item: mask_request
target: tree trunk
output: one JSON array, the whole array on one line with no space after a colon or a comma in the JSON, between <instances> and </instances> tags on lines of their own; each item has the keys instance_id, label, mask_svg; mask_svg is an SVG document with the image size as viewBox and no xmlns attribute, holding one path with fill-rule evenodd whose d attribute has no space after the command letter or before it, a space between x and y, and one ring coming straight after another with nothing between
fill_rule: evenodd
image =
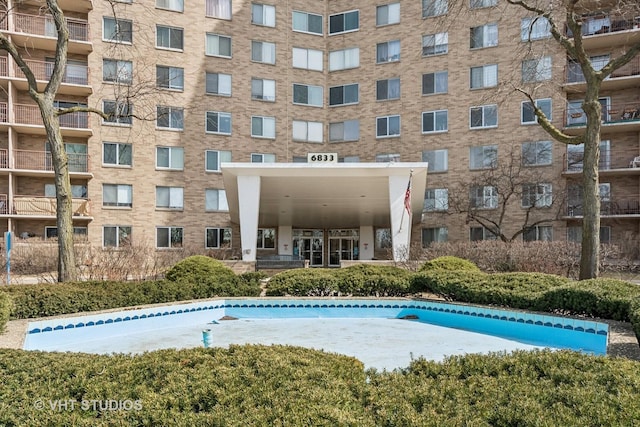
<instances>
[{"instance_id":1,"label":"tree trunk","mask_svg":"<svg viewBox=\"0 0 640 427\"><path fill-rule=\"evenodd\" d=\"M78 269L76 265L73 238L73 227L72 196L69 173L68 159L60 129L58 117L54 108L52 99L42 99L39 104L51 148L51 152L55 174L56 197L57 203L56 209L58 248L58 281L62 282L79 280Z\"/></svg>"},{"instance_id":2,"label":"tree trunk","mask_svg":"<svg viewBox=\"0 0 640 427\"><path fill-rule=\"evenodd\" d=\"M600 209L599 180L600 137L602 110L597 94L589 90L583 104L583 109L587 117L587 122L584 146L582 193L583 198L582 203L583 216L582 233L582 243L579 279L584 280L598 277L599 271L600 243Z\"/></svg>"}]
</instances>

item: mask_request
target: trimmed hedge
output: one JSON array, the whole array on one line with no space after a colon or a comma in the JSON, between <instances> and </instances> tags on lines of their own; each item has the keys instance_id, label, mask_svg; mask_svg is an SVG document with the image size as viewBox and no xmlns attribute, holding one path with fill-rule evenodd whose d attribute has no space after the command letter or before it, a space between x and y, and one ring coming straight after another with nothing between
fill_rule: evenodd
<instances>
[{"instance_id":1,"label":"trimmed hedge","mask_svg":"<svg viewBox=\"0 0 640 427\"><path fill-rule=\"evenodd\" d=\"M470 261L465 259L453 256L441 256L425 262L421 267L419 271L448 270L480 271L481 271L477 265Z\"/></svg>"},{"instance_id":2,"label":"trimmed hedge","mask_svg":"<svg viewBox=\"0 0 640 427\"><path fill-rule=\"evenodd\" d=\"M409 293L412 273L404 269L392 266L380 266L362 264L340 269L296 269L285 271L274 276L268 281L267 296L333 296L337 295L348 296L403 296Z\"/></svg>"},{"instance_id":3,"label":"trimmed hedge","mask_svg":"<svg viewBox=\"0 0 640 427\"><path fill-rule=\"evenodd\" d=\"M10 297L4 292L0 290L0 333L4 332L6 324L10 316L12 304Z\"/></svg>"},{"instance_id":4,"label":"trimmed hedge","mask_svg":"<svg viewBox=\"0 0 640 427\"><path fill-rule=\"evenodd\" d=\"M627 426L640 418L640 404L637 399L640 382L639 363L623 359L589 356L567 351L521 351L510 354L468 355L449 358L442 363L416 359L407 369L390 372L364 371L362 363L351 357L288 346L233 345L228 348L162 350L140 354L95 355L78 353L36 352L17 350L0 350L0 425L15 426L51 425L98 426L116 425L157 426L355 426L362 427L385 426ZM93 402L115 402L116 408L130 406L129 410L99 410L91 408Z\"/></svg>"}]
</instances>

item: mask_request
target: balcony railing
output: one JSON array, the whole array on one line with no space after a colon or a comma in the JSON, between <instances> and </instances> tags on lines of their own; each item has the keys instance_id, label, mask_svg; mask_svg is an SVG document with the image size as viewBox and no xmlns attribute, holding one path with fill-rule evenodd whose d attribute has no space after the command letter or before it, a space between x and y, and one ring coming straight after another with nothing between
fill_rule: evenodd
<instances>
[{"instance_id":1,"label":"balcony railing","mask_svg":"<svg viewBox=\"0 0 640 427\"><path fill-rule=\"evenodd\" d=\"M625 153L621 152L613 152L613 150L608 150L600 149L599 170L604 171L618 169L625 169L630 168L640 170L640 154L635 154L632 152ZM583 169L583 163L584 153L581 151L575 151L563 155L564 165L564 172L581 172Z\"/></svg>"},{"instance_id":2,"label":"balcony railing","mask_svg":"<svg viewBox=\"0 0 640 427\"><path fill-rule=\"evenodd\" d=\"M633 19L627 19L617 16L612 16L604 14L588 16L582 17L582 35L587 36L611 33L634 29L638 29L640 26L640 21L637 17ZM566 33L569 38L573 36L568 26L566 29Z\"/></svg>"},{"instance_id":3,"label":"balcony railing","mask_svg":"<svg viewBox=\"0 0 640 427\"><path fill-rule=\"evenodd\" d=\"M0 102L0 123L8 123L8 106L7 102Z\"/></svg>"},{"instance_id":4,"label":"balcony railing","mask_svg":"<svg viewBox=\"0 0 640 427\"><path fill-rule=\"evenodd\" d=\"M67 64L62 83L80 85L88 85L88 68L86 65L74 64ZM27 60L25 61L35 76L36 80L43 81L49 81L53 70L53 62L36 61L32 60ZM25 78L24 74L18 65L16 63L14 67L16 77L21 78ZM0 71L2 65L0 61ZM5 68L6 66L6 57L5 59Z\"/></svg>"},{"instance_id":5,"label":"balcony railing","mask_svg":"<svg viewBox=\"0 0 640 427\"><path fill-rule=\"evenodd\" d=\"M624 198L620 199L601 201L601 206L600 213L602 216L631 215L640 215L640 200L637 198ZM569 202L567 209L567 216L574 217L583 216L583 207L581 203L573 203Z\"/></svg>"},{"instance_id":6,"label":"balcony railing","mask_svg":"<svg viewBox=\"0 0 640 427\"><path fill-rule=\"evenodd\" d=\"M43 126L42 116L38 105L14 104L15 120L16 123L21 124ZM87 112L74 112L59 116L60 126L64 128L87 129L89 126L89 116ZM1 110L0 112L0 123L1 121Z\"/></svg>"},{"instance_id":7,"label":"balcony railing","mask_svg":"<svg viewBox=\"0 0 640 427\"><path fill-rule=\"evenodd\" d=\"M640 57L636 57L628 63L613 72L606 80L640 75ZM569 63L565 71L565 83L581 83L585 82L584 75L580 67L577 63ZM591 62L594 69L599 70L603 68L609 61L608 59L604 59L600 60L595 60Z\"/></svg>"},{"instance_id":8,"label":"balcony railing","mask_svg":"<svg viewBox=\"0 0 640 427\"><path fill-rule=\"evenodd\" d=\"M609 124L625 122L635 122L640 121L640 102L635 102L631 103L625 103L607 104L603 103L602 114L602 122L605 124ZM582 126L586 124L586 115L580 106L569 106L565 112L565 120L566 126Z\"/></svg>"},{"instance_id":9,"label":"balcony railing","mask_svg":"<svg viewBox=\"0 0 640 427\"><path fill-rule=\"evenodd\" d=\"M9 207L8 202L7 194L0 194L0 214L5 214L29 216L55 216L57 204L56 198L39 196L15 196L13 199L13 205ZM72 209L74 217L83 216L90 216L90 202L86 199L72 199Z\"/></svg>"},{"instance_id":10,"label":"balcony railing","mask_svg":"<svg viewBox=\"0 0 640 427\"><path fill-rule=\"evenodd\" d=\"M7 57L5 56L0 56L0 76L5 77L9 76L8 75Z\"/></svg>"},{"instance_id":11,"label":"balcony railing","mask_svg":"<svg viewBox=\"0 0 640 427\"><path fill-rule=\"evenodd\" d=\"M57 37L57 31L53 17L49 15L37 15L17 13L13 13L9 15L13 20L14 28L16 32L55 38ZM74 41L81 41L85 42L89 40L89 25L87 21L78 19L66 18L67 25L69 30L69 40Z\"/></svg>"},{"instance_id":12,"label":"balcony railing","mask_svg":"<svg viewBox=\"0 0 640 427\"><path fill-rule=\"evenodd\" d=\"M51 153L46 151L13 150L14 156L14 168L17 169L30 170L53 171L53 162ZM69 170L71 172L88 172L89 164L89 157L87 154L73 153L67 153ZM0 154L0 165L2 159Z\"/></svg>"}]
</instances>

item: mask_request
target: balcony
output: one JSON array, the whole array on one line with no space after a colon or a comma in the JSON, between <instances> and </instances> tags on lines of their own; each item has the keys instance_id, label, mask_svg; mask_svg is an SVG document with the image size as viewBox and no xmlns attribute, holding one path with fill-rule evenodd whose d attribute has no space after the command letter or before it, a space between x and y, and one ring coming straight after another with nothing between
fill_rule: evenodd
<instances>
[{"instance_id":1,"label":"balcony","mask_svg":"<svg viewBox=\"0 0 640 427\"><path fill-rule=\"evenodd\" d=\"M0 30L6 30L12 33L12 39L16 45L28 49L38 49L54 51L57 43L57 33L52 15L38 15L18 13L10 13L8 25L4 23ZM66 20L69 31L69 43L68 47L69 53L74 53L88 55L92 50L92 43L90 42L88 21L68 18Z\"/></svg>"},{"instance_id":2,"label":"balcony","mask_svg":"<svg viewBox=\"0 0 640 427\"><path fill-rule=\"evenodd\" d=\"M607 48L622 45L630 45L636 43L640 40L640 19L637 17L633 19L625 19L622 17L603 13L589 16L582 17L582 28L583 44L586 50L593 50ZM571 31L567 27L566 32L568 37L572 37Z\"/></svg>"},{"instance_id":3,"label":"balcony","mask_svg":"<svg viewBox=\"0 0 640 427\"><path fill-rule=\"evenodd\" d=\"M640 176L640 155L637 149L628 151L604 149L600 149L600 157L598 170L601 176L627 176L631 175ZM562 174L566 176L571 175L578 175L582 173L583 169L583 151L575 151L563 155L563 170Z\"/></svg>"},{"instance_id":4,"label":"balcony","mask_svg":"<svg viewBox=\"0 0 640 427\"><path fill-rule=\"evenodd\" d=\"M45 219L54 219L56 215L57 202L55 198L39 196L14 196L13 200L13 204L8 203L8 198L6 194L0 194L0 215L9 215L13 217L25 217ZM90 215L90 201L86 199L72 199L72 205L73 215L74 219L90 221L92 219Z\"/></svg>"},{"instance_id":5,"label":"balcony","mask_svg":"<svg viewBox=\"0 0 640 427\"><path fill-rule=\"evenodd\" d=\"M13 171L22 176L33 176L52 175L54 170L52 160L51 153L46 151L18 150L12 150L13 155L10 157L7 149L0 149L0 170ZM84 178L91 179L93 176L89 171L89 155L78 153L67 153L70 176L77 178Z\"/></svg>"},{"instance_id":6,"label":"balcony","mask_svg":"<svg viewBox=\"0 0 640 427\"><path fill-rule=\"evenodd\" d=\"M58 0L58 4L63 11L72 11L74 12L87 13L94 9L93 8L92 0ZM33 5L38 7L42 6L42 0L22 0L23 4Z\"/></svg>"},{"instance_id":7,"label":"balcony","mask_svg":"<svg viewBox=\"0 0 640 427\"><path fill-rule=\"evenodd\" d=\"M44 135L46 134L40 110L38 106L34 104L14 104L14 121L12 125L18 132L30 134L37 134ZM67 136L88 137L92 135L92 131L89 127L89 113L85 112L76 112L59 116L60 126L63 136ZM2 123L2 113L0 104L0 123Z\"/></svg>"},{"instance_id":8,"label":"balcony","mask_svg":"<svg viewBox=\"0 0 640 427\"><path fill-rule=\"evenodd\" d=\"M602 133L635 132L640 131L640 102L610 104L607 98L602 98ZM565 125L564 132L570 135L578 135L584 133L586 126L586 115L580 106L570 104L564 114L564 121Z\"/></svg>"},{"instance_id":9,"label":"balcony","mask_svg":"<svg viewBox=\"0 0 640 427\"><path fill-rule=\"evenodd\" d=\"M601 202L600 216L604 217L627 218L636 218L640 219L640 200L637 196L633 198L623 198L611 200L605 200ZM583 214L582 204L570 202L567 207L567 219L578 219L582 218Z\"/></svg>"},{"instance_id":10,"label":"balcony","mask_svg":"<svg viewBox=\"0 0 640 427\"><path fill-rule=\"evenodd\" d=\"M63 78L58 94L64 94L82 96L87 96L92 93L92 89L89 85L89 70L87 65L74 63L68 63ZM25 61L32 71L38 83L38 90L43 91L50 78L53 67L53 62L26 60ZM28 91L28 85L24 74L18 65L14 63L13 72L17 80L14 81L15 86L20 90ZM2 73L2 68L3 64L0 59L0 77L7 75ZM2 58L4 61L4 66L6 69L6 58Z\"/></svg>"},{"instance_id":11,"label":"balcony","mask_svg":"<svg viewBox=\"0 0 640 427\"><path fill-rule=\"evenodd\" d=\"M640 86L640 57L634 57L629 63L613 72L609 77L602 82L601 86L601 90L617 90L627 88L635 88ZM570 62L565 68L565 83L562 88L567 92L586 92L586 85L584 75L578 64ZM592 61L592 66L597 70L603 68L609 60L598 60Z\"/></svg>"}]
</instances>

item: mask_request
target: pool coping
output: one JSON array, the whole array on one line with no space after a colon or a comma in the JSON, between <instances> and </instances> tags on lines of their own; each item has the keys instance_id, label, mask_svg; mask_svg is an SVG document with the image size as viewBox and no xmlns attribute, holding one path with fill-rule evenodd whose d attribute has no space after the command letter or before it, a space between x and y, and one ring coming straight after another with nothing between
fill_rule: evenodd
<instances>
[{"instance_id":1,"label":"pool coping","mask_svg":"<svg viewBox=\"0 0 640 427\"><path fill-rule=\"evenodd\" d=\"M0 335L0 348L22 349L27 335L29 322L48 321L92 315L98 315L111 313L177 305L184 305L198 303L205 303L209 301L220 301L247 300L246 296L235 298L213 298L197 300L191 300L124 307L88 312L71 313L63 315L37 318L13 320L8 322L6 331ZM604 319L560 315L551 313L537 312L501 307L472 304L476 308L490 310L501 310L525 313L536 316L548 316L579 321L605 323L609 325L609 344L607 354L612 357L621 357L640 361L640 347L637 339L630 324L626 322L620 322ZM381 298L364 297L360 298L346 297L287 297L286 300L318 300L335 301L342 300L379 301ZM454 305L470 305L457 302L452 302L434 298L397 298L384 298L385 301L392 300L410 302L444 303ZM285 299L274 297L250 298L266 302Z\"/></svg>"}]
</instances>

